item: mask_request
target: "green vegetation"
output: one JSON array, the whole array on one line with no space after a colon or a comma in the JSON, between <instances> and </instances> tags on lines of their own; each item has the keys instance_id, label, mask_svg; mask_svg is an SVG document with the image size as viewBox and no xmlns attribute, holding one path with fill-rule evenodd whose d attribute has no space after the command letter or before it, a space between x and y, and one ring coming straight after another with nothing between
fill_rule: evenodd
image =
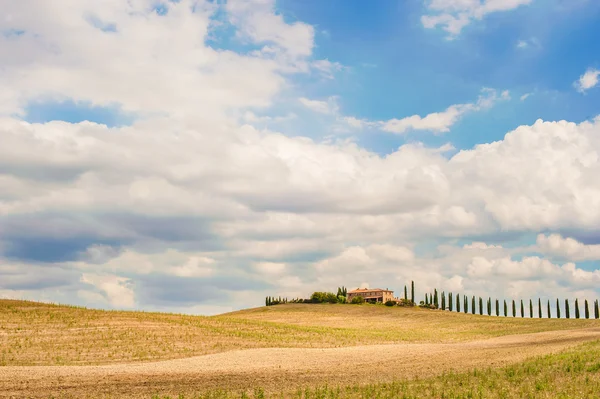
<instances>
[{"instance_id":1,"label":"green vegetation","mask_svg":"<svg viewBox=\"0 0 600 399\"><path fill-rule=\"evenodd\" d=\"M365 302L364 298L361 296L356 296L351 300L351 304L364 304Z\"/></svg>"},{"instance_id":2,"label":"green vegetation","mask_svg":"<svg viewBox=\"0 0 600 399\"><path fill-rule=\"evenodd\" d=\"M589 319L589 311L588 302L589 301L585 300L584 309L585 318L588 319Z\"/></svg>"},{"instance_id":3,"label":"green vegetation","mask_svg":"<svg viewBox=\"0 0 600 399\"><path fill-rule=\"evenodd\" d=\"M476 369L462 373L449 372L437 377L398 381L365 385L329 386L298 388L280 392L268 392L258 387L245 392L212 391L199 394L173 396L155 395L151 399L277 399L281 398L302 399L368 399L375 398L386 399L403 398L407 399L428 398L466 399L477 398L503 399L540 398L555 398L568 399L597 398L600 391L600 342L594 342L557 354L549 355L502 368L494 369Z\"/></svg>"},{"instance_id":4,"label":"green vegetation","mask_svg":"<svg viewBox=\"0 0 600 399\"><path fill-rule=\"evenodd\" d=\"M521 298L520 305L521 316L523 319L524 315L524 304L522 299Z\"/></svg>"}]
</instances>

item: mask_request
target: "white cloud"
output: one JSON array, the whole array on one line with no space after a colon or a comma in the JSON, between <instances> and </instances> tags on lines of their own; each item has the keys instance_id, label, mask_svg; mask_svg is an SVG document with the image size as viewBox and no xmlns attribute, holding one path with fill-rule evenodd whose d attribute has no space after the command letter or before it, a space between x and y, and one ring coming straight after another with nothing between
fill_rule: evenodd
<instances>
[{"instance_id":1,"label":"white cloud","mask_svg":"<svg viewBox=\"0 0 600 399\"><path fill-rule=\"evenodd\" d=\"M540 234L537 237L537 245L540 251L544 254L572 261L600 260L600 245L588 245L581 243L574 239L569 237L565 238L558 234L552 234L548 235Z\"/></svg>"},{"instance_id":2,"label":"white cloud","mask_svg":"<svg viewBox=\"0 0 600 399\"><path fill-rule=\"evenodd\" d=\"M532 93L527 93L525 94L520 97L520 101L524 101L532 95Z\"/></svg>"},{"instance_id":3,"label":"white cloud","mask_svg":"<svg viewBox=\"0 0 600 399\"><path fill-rule=\"evenodd\" d=\"M84 273L81 278L81 282L92 285L102 292L102 294L105 295L109 303L113 306L119 308L131 308L135 306L135 296L131 284L131 280L126 278L113 275L103 275Z\"/></svg>"},{"instance_id":4,"label":"white cloud","mask_svg":"<svg viewBox=\"0 0 600 399\"><path fill-rule=\"evenodd\" d=\"M529 49L534 48L541 48L541 44L539 40L535 37L532 37L528 39L522 39L517 41L516 47L521 50Z\"/></svg>"},{"instance_id":5,"label":"white cloud","mask_svg":"<svg viewBox=\"0 0 600 399\"><path fill-rule=\"evenodd\" d=\"M278 56L268 53L237 54L230 51L216 50L204 44L211 28L211 18L217 7L209 2L186 0L168 3L169 12L162 16L153 11L153 1L99 3L69 0L68 10L55 17L50 6L46 1L19 2L12 5L10 18L0 19L0 30L19 30L25 33L17 37L0 36L0 58L9 60L0 73L0 114L21 113L29 100L66 100L85 101L98 106L120 105L123 110L141 114L166 113L186 119L219 117L232 108L268 106L285 81L279 72L291 70L302 71L305 58L311 55L313 44L312 26L300 23L286 24L280 15L274 14L272 2L228 2L226 7L242 35L256 42L273 43ZM106 32L89 22L90 15L115 26L115 32Z\"/></svg>"},{"instance_id":6,"label":"white cloud","mask_svg":"<svg viewBox=\"0 0 600 399\"><path fill-rule=\"evenodd\" d=\"M465 113L478 111L492 107L498 100L508 100L510 97L508 91L504 91L498 95L496 91L491 89L484 89L482 94L476 103L472 103L453 105L449 107L444 111L429 114L423 117L416 115L399 119L393 119L382 123L382 130L389 132L400 134L413 130L428 130L437 133L444 133L449 131L451 126L455 124Z\"/></svg>"},{"instance_id":7,"label":"white cloud","mask_svg":"<svg viewBox=\"0 0 600 399\"><path fill-rule=\"evenodd\" d=\"M579 92L584 93L585 91L595 87L599 83L600 70L592 68L590 68L582 75L581 75L578 81L573 84Z\"/></svg>"},{"instance_id":8,"label":"white cloud","mask_svg":"<svg viewBox=\"0 0 600 399\"><path fill-rule=\"evenodd\" d=\"M285 22L283 16L275 12L275 0L230 0L225 4L234 25L239 26L239 34L255 43L274 43L293 57L302 57L311 56L314 44L314 30L312 26L301 22L296 22L289 24Z\"/></svg>"},{"instance_id":9,"label":"white cloud","mask_svg":"<svg viewBox=\"0 0 600 399\"><path fill-rule=\"evenodd\" d=\"M337 104L337 97L333 96L329 97L327 101L315 100L308 99L304 97L299 98L299 102L304 106L312 111L324 114L335 114L339 111L339 107Z\"/></svg>"},{"instance_id":10,"label":"white cloud","mask_svg":"<svg viewBox=\"0 0 600 399\"><path fill-rule=\"evenodd\" d=\"M463 28L475 20L482 20L486 15L497 12L513 10L521 6L530 4L533 0L426 0L428 14L422 16L421 20L424 28L434 28L441 26L445 31L449 33L449 38L453 38L460 34Z\"/></svg>"}]
</instances>

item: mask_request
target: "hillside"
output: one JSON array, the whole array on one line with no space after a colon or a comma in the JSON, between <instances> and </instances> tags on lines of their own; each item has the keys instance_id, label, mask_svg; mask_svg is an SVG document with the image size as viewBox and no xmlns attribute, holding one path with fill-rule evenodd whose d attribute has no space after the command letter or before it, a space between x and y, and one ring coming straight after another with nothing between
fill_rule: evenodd
<instances>
[{"instance_id":1,"label":"hillside","mask_svg":"<svg viewBox=\"0 0 600 399\"><path fill-rule=\"evenodd\" d=\"M328 348L379 344L460 342L509 335L600 326L598 320L502 318L408 308L375 306L290 304L252 309L211 317L142 312L106 311L22 301L0 300L0 365L68 365L101 364L171 359L252 348Z\"/></svg>"},{"instance_id":2,"label":"hillside","mask_svg":"<svg viewBox=\"0 0 600 399\"><path fill-rule=\"evenodd\" d=\"M591 387L600 386L597 364L590 352L597 353L600 336L600 320L498 318L410 308L376 306L291 304L252 309L211 317L158 313L95 310L22 301L1 300L0 305L0 397L78 398L119 397L135 398L166 397L205 398L326 397L292 393L325 385L343 387L343 396L324 386L327 397L372 397L374 391L391 398L406 393L439 397L438 393L450 386L453 394L459 392L469 398L474 389L495 392L487 379L499 375L511 388L510 395L490 397L518 398L543 388L549 398L558 388L570 394L564 397L577 397L582 382ZM526 359L564 351L568 354L550 357L547 363ZM522 370L524 378L516 381L510 370ZM511 366L505 374L488 369ZM540 371L546 375L544 382L536 380ZM240 391L255 392L252 396L240 395ZM470 374L474 368L486 371ZM456 374L456 381L446 376ZM537 366L551 364L543 370ZM551 381L562 381L559 387ZM587 347L576 347L587 342Z\"/></svg>"}]
</instances>

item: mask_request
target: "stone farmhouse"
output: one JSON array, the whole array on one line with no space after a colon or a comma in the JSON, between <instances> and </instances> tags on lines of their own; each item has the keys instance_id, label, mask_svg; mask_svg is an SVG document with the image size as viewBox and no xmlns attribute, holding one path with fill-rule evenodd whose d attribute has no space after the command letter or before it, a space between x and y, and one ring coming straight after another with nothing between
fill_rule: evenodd
<instances>
[{"instance_id":1,"label":"stone farmhouse","mask_svg":"<svg viewBox=\"0 0 600 399\"><path fill-rule=\"evenodd\" d=\"M384 303L388 301L398 301L398 298L394 298L394 293L392 290L376 288L368 289L370 288L360 289L360 288L347 292L347 301L351 302L353 298L360 296L367 302L375 303L378 302Z\"/></svg>"}]
</instances>

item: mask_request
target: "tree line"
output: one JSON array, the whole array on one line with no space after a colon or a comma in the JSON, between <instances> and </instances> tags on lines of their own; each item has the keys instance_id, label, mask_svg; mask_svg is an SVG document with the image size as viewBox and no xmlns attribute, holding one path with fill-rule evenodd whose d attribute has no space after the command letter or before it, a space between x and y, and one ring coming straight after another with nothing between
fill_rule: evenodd
<instances>
[{"instance_id":1,"label":"tree line","mask_svg":"<svg viewBox=\"0 0 600 399\"><path fill-rule=\"evenodd\" d=\"M525 302L521 299L519 303L514 300L503 300L471 296L450 293L440 292L436 289L426 294L424 300L420 302L419 307L452 311L491 316L518 317L525 317L534 318L536 313L534 309L534 301L529 298L528 316L525 311ZM289 303L336 303L343 304L347 303L347 288L343 286L337 288L337 293L329 292L314 292L308 299L299 298L291 299L267 296L265 300L266 306ZM574 305L574 318L593 318L600 319L599 301L595 300L592 305L593 315L590 310L590 305L587 299L583 302L583 317L581 316L579 300L575 298ZM408 286L404 285L404 297L398 300L389 301L384 304L390 306L398 305L403 306L415 306L415 283L411 280L410 287L410 300ZM564 316L561 312L561 301L556 299L555 318L571 318L571 307L568 299L564 299ZM543 311L542 300L538 297L537 306L537 318L543 318ZM546 302L546 317L551 319L552 315L551 303L549 298ZM363 304L365 299L359 296L354 298L351 303L356 304Z\"/></svg>"},{"instance_id":2,"label":"tree line","mask_svg":"<svg viewBox=\"0 0 600 399\"><path fill-rule=\"evenodd\" d=\"M525 310L525 302L521 299L518 308L516 300L509 301L503 300L501 313L500 300L489 297L487 299L473 296L469 299L468 295L463 295L462 300L460 294L453 295L451 292L447 294L444 292L438 293L437 288L431 293L425 295L425 300L420 303L422 307L452 311L461 312L461 302L462 304L462 312L467 313L492 316L491 315L509 317L527 317ZM599 300L593 301L593 315L591 314L589 301L584 299L583 310L583 317L580 312L580 307L579 300L575 298L574 307L574 317L577 319L582 318L588 319L591 318L600 319ZM564 304L564 317L568 319L571 318L569 299L565 299ZM543 318L543 309L541 297L537 300L537 318ZM556 298L555 314L556 318L561 318L561 301ZM535 317L534 308L534 303L531 298L529 301L529 312L528 316L531 318ZM552 315L551 303L548 298L546 305L546 317L551 319ZM509 302L511 311L509 314Z\"/></svg>"}]
</instances>

